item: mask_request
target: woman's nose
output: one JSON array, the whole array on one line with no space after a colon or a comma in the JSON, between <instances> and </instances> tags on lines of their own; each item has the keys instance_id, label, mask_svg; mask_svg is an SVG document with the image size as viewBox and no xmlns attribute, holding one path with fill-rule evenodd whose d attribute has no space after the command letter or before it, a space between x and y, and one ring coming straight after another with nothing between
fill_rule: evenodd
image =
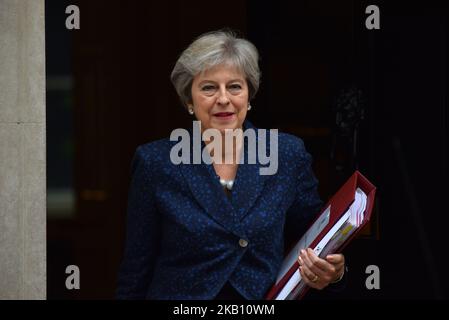
<instances>
[{"instance_id":1,"label":"woman's nose","mask_svg":"<svg viewBox=\"0 0 449 320\"><path fill-rule=\"evenodd\" d=\"M220 89L219 93L218 102L218 103L222 105L226 105L229 104L230 101L227 95L226 89Z\"/></svg>"}]
</instances>

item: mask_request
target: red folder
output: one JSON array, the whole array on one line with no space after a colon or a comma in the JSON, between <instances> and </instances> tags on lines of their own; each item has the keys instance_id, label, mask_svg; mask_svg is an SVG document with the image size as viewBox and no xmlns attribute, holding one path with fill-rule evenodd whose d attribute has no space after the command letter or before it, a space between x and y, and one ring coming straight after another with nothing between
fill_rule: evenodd
<instances>
[{"instance_id":1,"label":"red folder","mask_svg":"<svg viewBox=\"0 0 449 320\"><path fill-rule=\"evenodd\" d=\"M341 252L346 246L363 228L367 224L371 217L371 213L373 208L375 193L376 189L374 185L367 180L359 171L355 171L354 173L344 184L330 199L317 216L315 220L330 206L330 214L329 221L326 226L311 243L310 247L314 248L349 208L354 201L356 189L359 188L367 195L366 207L363 220L360 225L334 252L335 253ZM267 300L271 300L275 299L291 277L298 269L299 265L298 261L296 261L287 272L269 291L266 297ZM309 288L307 287L297 299L301 299Z\"/></svg>"}]
</instances>

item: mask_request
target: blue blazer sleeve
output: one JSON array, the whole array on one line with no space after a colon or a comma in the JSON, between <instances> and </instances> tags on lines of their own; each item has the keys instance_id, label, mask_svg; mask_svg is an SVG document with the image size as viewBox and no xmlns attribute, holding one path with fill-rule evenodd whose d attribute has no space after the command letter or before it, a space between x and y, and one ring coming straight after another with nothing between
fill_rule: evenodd
<instances>
[{"instance_id":1,"label":"blue blazer sleeve","mask_svg":"<svg viewBox=\"0 0 449 320\"><path fill-rule=\"evenodd\" d=\"M298 162L297 173L296 171L295 197L293 202L286 214L285 235L284 233L285 247L286 251L294 244L307 229L320 210L323 204L318 193L318 181L315 176L312 169L312 157L306 150L303 142L301 139L295 138L296 145L293 149L295 154L293 158Z\"/></svg>"},{"instance_id":2,"label":"blue blazer sleeve","mask_svg":"<svg viewBox=\"0 0 449 320\"><path fill-rule=\"evenodd\" d=\"M148 159L139 147L136 151L132 162L131 171L131 182L128 197L126 246L123 260L119 271L116 296L119 299L144 299L151 281L156 257L158 253L159 241L159 229L160 220L154 199L154 193L151 189L154 182L153 176Z\"/></svg>"},{"instance_id":3,"label":"blue blazer sleeve","mask_svg":"<svg viewBox=\"0 0 449 320\"><path fill-rule=\"evenodd\" d=\"M297 153L294 159L299 159L298 174L297 173L295 196L293 203L286 214L286 219L284 239L286 253L307 230L311 223L317 215L324 204L320 198L318 191L318 181L314 175L312 168L312 156L306 150L302 139L296 139L297 145L294 149ZM339 282L329 285L326 289L327 292L342 292L347 286L348 280L347 267L345 267L346 270L343 277Z\"/></svg>"}]
</instances>

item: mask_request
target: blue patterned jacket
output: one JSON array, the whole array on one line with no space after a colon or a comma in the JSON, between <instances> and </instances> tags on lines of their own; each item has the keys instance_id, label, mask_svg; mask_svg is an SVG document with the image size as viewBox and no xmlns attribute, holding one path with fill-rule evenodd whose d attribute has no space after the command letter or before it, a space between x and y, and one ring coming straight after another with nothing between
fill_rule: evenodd
<instances>
[{"instance_id":1,"label":"blue patterned jacket","mask_svg":"<svg viewBox=\"0 0 449 320\"><path fill-rule=\"evenodd\" d=\"M300 237L323 205L317 191L317 181L311 169L312 158L307 152L301 139L289 134L279 133L278 142L279 167L275 175L259 175L260 164L239 164L231 198L227 197L211 164L173 164L170 160L170 149L176 143L167 138L140 146L136 150L132 165L132 178L128 197L127 230L125 253L119 271L116 296L120 299L213 299L227 281L246 299L262 299L275 280L284 256L284 249ZM255 128L249 121L245 121L244 129ZM245 144L245 158L248 150Z\"/></svg>"}]
</instances>

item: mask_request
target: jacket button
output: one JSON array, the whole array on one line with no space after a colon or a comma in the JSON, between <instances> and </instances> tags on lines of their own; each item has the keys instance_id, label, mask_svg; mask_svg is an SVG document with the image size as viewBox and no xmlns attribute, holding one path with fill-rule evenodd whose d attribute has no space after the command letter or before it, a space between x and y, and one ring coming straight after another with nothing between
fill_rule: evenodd
<instances>
[{"instance_id":1,"label":"jacket button","mask_svg":"<svg viewBox=\"0 0 449 320\"><path fill-rule=\"evenodd\" d=\"M239 245L244 248L247 247L248 243L248 241L244 239L240 239L239 241Z\"/></svg>"}]
</instances>

